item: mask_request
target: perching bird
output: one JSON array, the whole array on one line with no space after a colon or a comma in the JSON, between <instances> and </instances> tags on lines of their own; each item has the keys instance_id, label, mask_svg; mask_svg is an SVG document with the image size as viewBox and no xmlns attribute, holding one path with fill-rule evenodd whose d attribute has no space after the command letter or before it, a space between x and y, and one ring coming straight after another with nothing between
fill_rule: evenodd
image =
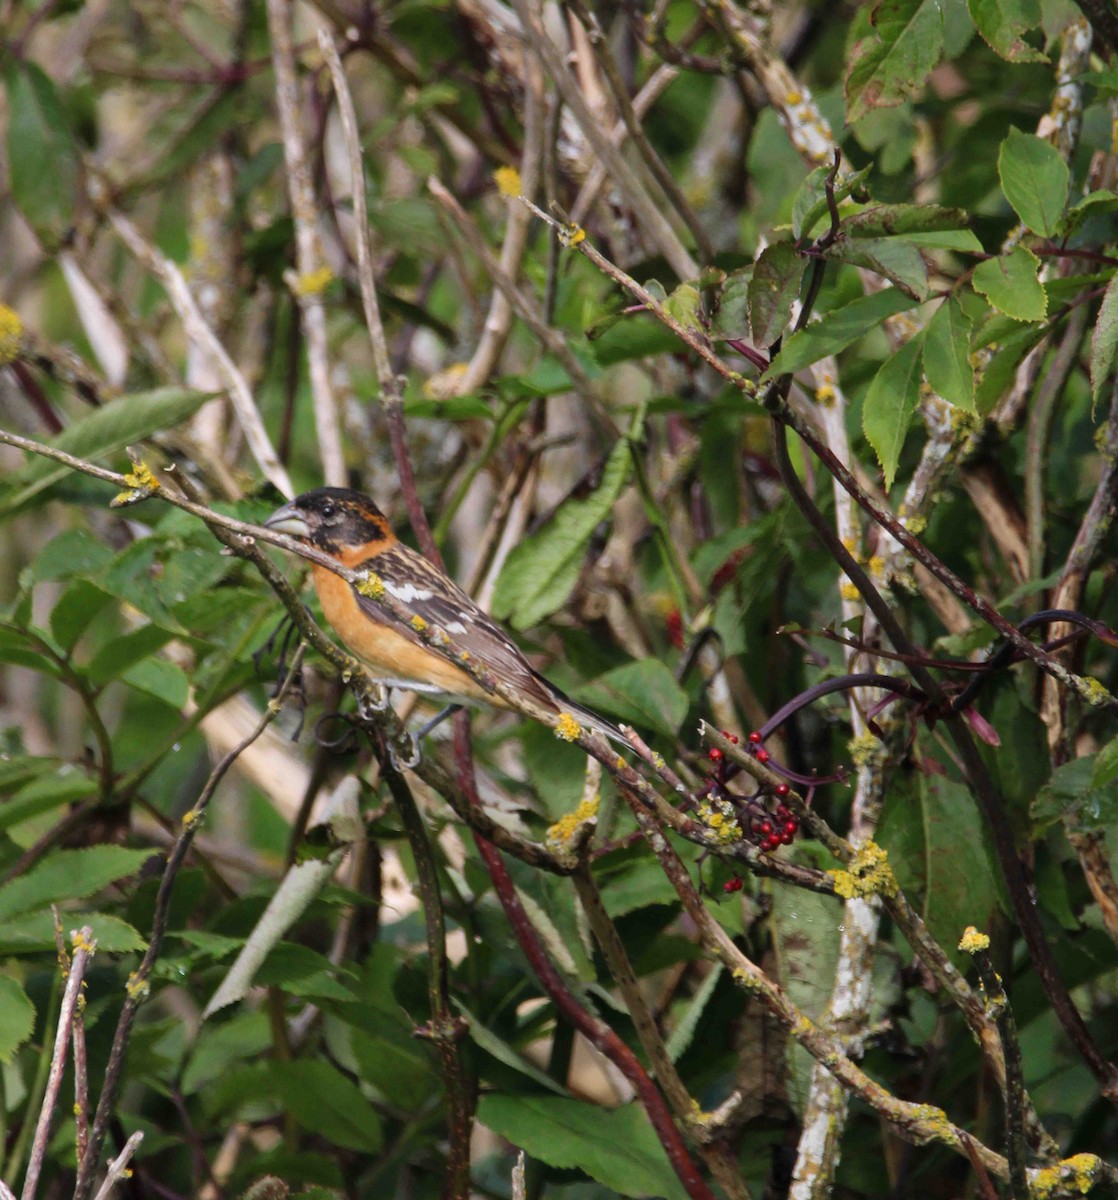
<instances>
[{"instance_id":1,"label":"perching bird","mask_svg":"<svg viewBox=\"0 0 1118 1200\"><path fill-rule=\"evenodd\" d=\"M389 595L422 620L445 631L457 649L467 652L479 666L519 696L559 713L570 713L576 721L626 745L618 728L572 700L532 668L508 634L436 566L398 540L385 517L369 497L353 490L329 487L306 492L268 517L265 527L305 541L352 571L366 570L376 575ZM423 643L417 633L388 609L325 566L311 562L312 576L326 621L354 654L367 664L374 677L385 686L444 696L453 701L511 707L502 697L487 692L472 677Z\"/></svg>"}]
</instances>

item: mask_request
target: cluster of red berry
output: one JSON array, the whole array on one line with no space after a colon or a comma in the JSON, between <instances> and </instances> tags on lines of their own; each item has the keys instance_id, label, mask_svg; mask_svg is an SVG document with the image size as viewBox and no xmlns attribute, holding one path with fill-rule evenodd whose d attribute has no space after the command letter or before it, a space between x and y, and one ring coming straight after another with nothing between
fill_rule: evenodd
<instances>
[{"instance_id":1,"label":"cluster of red berry","mask_svg":"<svg viewBox=\"0 0 1118 1200\"><path fill-rule=\"evenodd\" d=\"M762 790L750 797L739 796L724 789L729 773L723 750L713 746L708 752L708 758L711 763L711 787L732 804L737 812L739 823L747 838L763 851L773 852L782 845L790 845L799 831L799 821L782 801L790 792L789 784L781 782L770 793ZM763 745L761 734L755 731L749 734L747 740L753 756L761 763L768 763L771 755ZM726 892L736 892L742 887L742 879L735 877L723 885ZM725 730L722 735L736 745L739 738Z\"/></svg>"}]
</instances>

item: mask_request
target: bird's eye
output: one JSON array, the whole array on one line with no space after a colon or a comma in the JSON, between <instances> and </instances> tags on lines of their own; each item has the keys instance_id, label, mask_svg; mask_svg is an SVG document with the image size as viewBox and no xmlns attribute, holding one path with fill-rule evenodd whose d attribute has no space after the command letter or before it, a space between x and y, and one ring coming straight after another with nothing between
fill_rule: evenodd
<instances>
[{"instance_id":1,"label":"bird's eye","mask_svg":"<svg viewBox=\"0 0 1118 1200\"><path fill-rule=\"evenodd\" d=\"M336 514L337 509L334 501L325 501L321 507L321 516L326 520L331 520Z\"/></svg>"}]
</instances>

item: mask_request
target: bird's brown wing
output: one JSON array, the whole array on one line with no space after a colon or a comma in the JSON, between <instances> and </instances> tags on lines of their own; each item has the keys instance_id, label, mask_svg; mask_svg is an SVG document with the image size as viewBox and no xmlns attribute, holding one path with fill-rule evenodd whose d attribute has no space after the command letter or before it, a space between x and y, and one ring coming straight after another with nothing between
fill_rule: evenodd
<instances>
[{"instance_id":1,"label":"bird's brown wing","mask_svg":"<svg viewBox=\"0 0 1118 1200\"><path fill-rule=\"evenodd\" d=\"M517 646L503 629L477 606L471 598L426 559L402 544L397 544L359 565L376 574L390 595L411 613L446 633L456 649L466 652L480 666L505 685L551 708L556 708L556 691L532 669ZM388 624L418 644L422 641L416 632L404 625L379 602L355 590L358 606L374 621ZM492 697L495 703L501 704L499 697Z\"/></svg>"}]
</instances>

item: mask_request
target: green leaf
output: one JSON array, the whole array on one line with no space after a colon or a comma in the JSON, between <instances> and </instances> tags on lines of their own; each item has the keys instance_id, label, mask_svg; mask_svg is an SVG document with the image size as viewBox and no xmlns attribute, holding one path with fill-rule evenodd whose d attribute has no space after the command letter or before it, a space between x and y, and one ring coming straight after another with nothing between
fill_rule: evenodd
<instances>
[{"instance_id":1,"label":"green leaf","mask_svg":"<svg viewBox=\"0 0 1118 1200\"><path fill-rule=\"evenodd\" d=\"M9 975L0 974L0 1063L10 1064L16 1051L31 1038L34 1028L36 1012L34 1006L18 982Z\"/></svg>"},{"instance_id":2,"label":"green leaf","mask_svg":"<svg viewBox=\"0 0 1118 1200\"><path fill-rule=\"evenodd\" d=\"M739 338L751 336L748 309L748 301L750 282L754 268L751 264L744 268L731 272L722 283L720 287L717 306L712 316L711 326L713 335L720 338Z\"/></svg>"},{"instance_id":3,"label":"green leaf","mask_svg":"<svg viewBox=\"0 0 1118 1200\"><path fill-rule=\"evenodd\" d=\"M114 679L163 647L171 637L170 631L154 624L148 624L120 637L113 639L98 651L88 669L88 677L95 686L100 686Z\"/></svg>"},{"instance_id":4,"label":"green leaf","mask_svg":"<svg viewBox=\"0 0 1118 1200\"><path fill-rule=\"evenodd\" d=\"M60 648L67 653L71 651L89 626L111 601L110 596L87 580L79 578L71 582L53 608L50 618L51 631Z\"/></svg>"},{"instance_id":5,"label":"green leaf","mask_svg":"<svg viewBox=\"0 0 1118 1200\"><path fill-rule=\"evenodd\" d=\"M210 397L210 393L174 388L162 388L154 391L119 397L72 424L49 443L53 447L83 458L96 459L155 433L176 426L197 411ZM0 516L6 516L29 502L38 494L70 473L70 469L46 458L34 457L18 470L9 474L0 490Z\"/></svg>"},{"instance_id":6,"label":"green leaf","mask_svg":"<svg viewBox=\"0 0 1118 1200\"><path fill-rule=\"evenodd\" d=\"M914 773L888 797L877 839L886 850L901 887L910 895L922 897L921 912L932 934L957 964L965 958L957 949L958 940L968 924L987 929L992 915L1001 903L981 814L967 789L951 780Z\"/></svg>"},{"instance_id":7,"label":"green leaf","mask_svg":"<svg viewBox=\"0 0 1118 1200\"><path fill-rule=\"evenodd\" d=\"M667 666L658 659L647 659L629 663L605 673L578 690L576 699L594 710L602 710L627 723L671 736L676 733L688 710L689 700Z\"/></svg>"},{"instance_id":8,"label":"green leaf","mask_svg":"<svg viewBox=\"0 0 1118 1200\"><path fill-rule=\"evenodd\" d=\"M999 149L998 170L1003 192L1021 220L1030 229L1046 237L1054 236L1059 230L1066 205L1070 175L1069 167L1057 149L1045 139L1012 128Z\"/></svg>"},{"instance_id":9,"label":"green leaf","mask_svg":"<svg viewBox=\"0 0 1118 1200\"><path fill-rule=\"evenodd\" d=\"M1091 788L1101 788L1118 778L1118 737L1115 737L1102 748L1095 757L1091 778Z\"/></svg>"},{"instance_id":10,"label":"green leaf","mask_svg":"<svg viewBox=\"0 0 1118 1200\"><path fill-rule=\"evenodd\" d=\"M1037 0L968 0L968 8L979 34L995 52L1008 61L1020 63L1047 61L1047 57L1022 40L1022 35L1041 24L1041 9Z\"/></svg>"},{"instance_id":11,"label":"green leaf","mask_svg":"<svg viewBox=\"0 0 1118 1200\"><path fill-rule=\"evenodd\" d=\"M1116 352L1118 348L1118 274L1107 285L1092 335L1089 362L1093 404L1101 398L1114 367Z\"/></svg>"},{"instance_id":12,"label":"green leaf","mask_svg":"<svg viewBox=\"0 0 1118 1200\"><path fill-rule=\"evenodd\" d=\"M922 373L921 364L922 336L913 338L883 364L870 384L863 406L863 429L881 464L887 490L892 486L906 434L919 402Z\"/></svg>"},{"instance_id":13,"label":"green leaf","mask_svg":"<svg viewBox=\"0 0 1118 1200\"><path fill-rule=\"evenodd\" d=\"M326 957L307 947L289 942L279 942L270 952L253 976L253 983L258 986L275 986L293 995L310 996L347 1002L354 999L354 992L337 979L336 975L347 973L341 968L337 967Z\"/></svg>"},{"instance_id":14,"label":"green leaf","mask_svg":"<svg viewBox=\"0 0 1118 1200\"><path fill-rule=\"evenodd\" d=\"M955 229L925 232L914 232L906 235L906 241L917 247L951 250L963 253L981 253L983 248L975 233L969 229Z\"/></svg>"},{"instance_id":15,"label":"green leaf","mask_svg":"<svg viewBox=\"0 0 1118 1200\"><path fill-rule=\"evenodd\" d=\"M114 557L113 551L98 539L87 529L74 528L62 532L43 547L21 575L27 585L43 581L66 581L78 576L92 575L107 565Z\"/></svg>"},{"instance_id":16,"label":"green leaf","mask_svg":"<svg viewBox=\"0 0 1118 1200\"><path fill-rule=\"evenodd\" d=\"M5 73L8 115L7 146L9 177L12 198L48 250L57 249L74 222L80 184L80 158L53 83L40 67L29 61L12 61Z\"/></svg>"},{"instance_id":17,"label":"green leaf","mask_svg":"<svg viewBox=\"0 0 1118 1200\"><path fill-rule=\"evenodd\" d=\"M673 1029L665 1045L668 1055L673 1062L677 1062L691 1044L696 1030L724 970L723 965L719 963L709 972Z\"/></svg>"},{"instance_id":18,"label":"green leaf","mask_svg":"<svg viewBox=\"0 0 1118 1200\"><path fill-rule=\"evenodd\" d=\"M827 196L827 182L831 174L831 168L821 166L812 170L802 182L794 197L792 219L793 236L797 239L811 234L816 225L826 217L829 228L831 221ZM856 172L841 177L834 183L833 198L836 205L840 204L852 194L860 189L873 168L867 166Z\"/></svg>"},{"instance_id":19,"label":"green leaf","mask_svg":"<svg viewBox=\"0 0 1118 1200\"><path fill-rule=\"evenodd\" d=\"M880 325L888 318L912 307L915 301L899 288L887 288L859 298L824 315L787 339L778 355L763 376L764 381L786 373L793 373L825 357L836 354Z\"/></svg>"},{"instance_id":20,"label":"green leaf","mask_svg":"<svg viewBox=\"0 0 1118 1200\"><path fill-rule=\"evenodd\" d=\"M0 887L0 922L42 905L90 896L109 884L132 875L153 856L149 849L138 850L106 844L77 850L56 850L27 872Z\"/></svg>"},{"instance_id":21,"label":"green leaf","mask_svg":"<svg viewBox=\"0 0 1118 1200\"><path fill-rule=\"evenodd\" d=\"M827 252L827 256L855 266L864 268L889 279L899 288L918 301L924 300L928 293L928 276L927 267L920 252L914 244L902 238L842 238Z\"/></svg>"},{"instance_id":22,"label":"green leaf","mask_svg":"<svg viewBox=\"0 0 1118 1200\"><path fill-rule=\"evenodd\" d=\"M1081 830L1101 829L1118 822L1118 771L1111 773L1114 766L1114 754L1110 752L1112 743L1106 747L1107 757L1100 769L1097 756L1087 756L1073 760L1057 768L1036 795L1031 807L1031 815L1041 828L1070 816ZM1096 773L1102 782L1095 783Z\"/></svg>"},{"instance_id":23,"label":"green leaf","mask_svg":"<svg viewBox=\"0 0 1118 1200\"><path fill-rule=\"evenodd\" d=\"M486 1026L485 1022L470 1012L464 1005L456 1001L456 1005L468 1021L468 1037L479 1047L499 1062L522 1074L539 1086L560 1095L566 1095L566 1089L551 1076L520 1053Z\"/></svg>"},{"instance_id":24,"label":"green leaf","mask_svg":"<svg viewBox=\"0 0 1118 1200\"><path fill-rule=\"evenodd\" d=\"M416 1112L429 1100L438 1087L438 1080L420 1044L409 1038L401 1038L390 1033L372 1034L355 1028L352 1032L352 1050L363 1082L372 1086L391 1104L408 1112Z\"/></svg>"},{"instance_id":25,"label":"green leaf","mask_svg":"<svg viewBox=\"0 0 1118 1200\"><path fill-rule=\"evenodd\" d=\"M321 1135L337 1146L373 1155L379 1152L383 1143L381 1119L358 1087L335 1067L323 1060L300 1060L269 1063L269 1074L278 1097L289 1114L308 1131Z\"/></svg>"},{"instance_id":26,"label":"green leaf","mask_svg":"<svg viewBox=\"0 0 1118 1200\"><path fill-rule=\"evenodd\" d=\"M91 928L98 950L110 953L132 953L145 950L147 945L143 937L133 926L116 916L99 912L69 911L63 914L64 930L77 929L87 925ZM0 929L0 946L6 952L52 949L55 945L55 927L53 913L48 907L36 912L23 914L4 922Z\"/></svg>"},{"instance_id":27,"label":"green leaf","mask_svg":"<svg viewBox=\"0 0 1118 1200\"><path fill-rule=\"evenodd\" d=\"M966 229L970 222L970 217L964 210L936 205L881 204L867 207L841 220L842 232L852 237L888 237Z\"/></svg>"},{"instance_id":28,"label":"green leaf","mask_svg":"<svg viewBox=\"0 0 1118 1200\"><path fill-rule=\"evenodd\" d=\"M492 1095L483 1097L477 1110L480 1122L538 1160L556 1168L578 1168L592 1178L624 1196L653 1196L676 1200L684 1200L686 1195L640 1104L630 1103L612 1110L576 1100L557 1097Z\"/></svg>"},{"instance_id":29,"label":"green leaf","mask_svg":"<svg viewBox=\"0 0 1118 1200\"><path fill-rule=\"evenodd\" d=\"M920 92L942 53L944 37L944 18L941 0L881 0L869 16L873 29L865 36L856 39L849 54L845 90L848 123L853 123L872 109L880 106L891 107Z\"/></svg>"},{"instance_id":30,"label":"green leaf","mask_svg":"<svg viewBox=\"0 0 1118 1200\"><path fill-rule=\"evenodd\" d=\"M1047 297L1039 277L1040 261L1028 249L1019 245L1008 253L984 261L975 268L972 278L973 288L986 297L992 305L1005 315L1019 321L1040 321L1047 314Z\"/></svg>"},{"instance_id":31,"label":"green leaf","mask_svg":"<svg viewBox=\"0 0 1118 1200\"><path fill-rule=\"evenodd\" d=\"M493 612L523 631L563 606L574 587L581 570L587 542L597 525L608 517L630 473L631 453L628 440L622 437L615 445L605 466L601 483L593 494L583 499L569 501L561 507L552 522L538 533L525 539L510 553L494 589Z\"/></svg>"},{"instance_id":32,"label":"green leaf","mask_svg":"<svg viewBox=\"0 0 1118 1200\"><path fill-rule=\"evenodd\" d=\"M789 322L792 307L798 297L806 263L790 242L777 242L767 246L756 261L748 289L751 336L754 343L759 348L768 347L783 334Z\"/></svg>"},{"instance_id":33,"label":"green leaf","mask_svg":"<svg viewBox=\"0 0 1118 1200\"><path fill-rule=\"evenodd\" d=\"M44 812L69 804L96 794L98 787L96 782L77 767L69 763L59 766L55 771L35 779L20 789L0 806L0 830L9 828Z\"/></svg>"},{"instance_id":34,"label":"green leaf","mask_svg":"<svg viewBox=\"0 0 1118 1200\"><path fill-rule=\"evenodd\" d=\"M268 1050L271 1044L271 1030L267 1014L263 1011L238 1013L220 1024L210 1022L202 1025L182 1076L181 1084L183 1093L188 1096L195 1094L219 1078L236 1061L247 1058L254 1058Z\"/></svg>"},{"instance_id":35,"label":"green leaf","mask_svg":"<svg viewBox=\"0 0 1118 1200\"><path fill-rule=\"evenodd\" d=\"M664 301L664 310L685 328L695 332L702 332L702 297L700 291L693 283L683 282Z\"/></svg>"},{"instance_id":36,"label":"green leaf","mask_svg":"<svg viewBox=\"0 0 1118 1200\"><path fill-rule=\"evenodd\" d=\"M186 675L178 665L165 659L152 657L143 659L120 673L121 681L136 690L152 696L175 709L182 709L189 698L190 684Z\"/></svg>"},{"instance_id":37,"label":"green leaf","mask_svg":"<svg viewBox=\"0 0 1118 1200\"><path fill-rule=\"evenodd\" d=\"M924 345L924 372L931 387L952 405L969 412L976 412L974 371L970 359L970 341L971 323L956 297L950 297L941 304L926 327Z\"/></svg>"}]
</instances>

